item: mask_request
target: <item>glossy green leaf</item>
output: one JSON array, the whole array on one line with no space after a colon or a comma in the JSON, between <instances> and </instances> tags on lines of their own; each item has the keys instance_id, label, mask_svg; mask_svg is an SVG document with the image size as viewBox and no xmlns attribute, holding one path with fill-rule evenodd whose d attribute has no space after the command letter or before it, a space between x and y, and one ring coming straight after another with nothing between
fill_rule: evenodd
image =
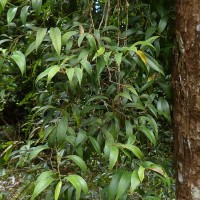
<instances>
[{"instance_id":1,"label":"glossy green leaf","mask_svg":"<svg viewBox=\"0 0 200 200\"><path fill-rule=\"evenodd\" d=\"M140 182L139 175L138 177L138 172L135 170L134 170L131 176L131 182L130 193L133 194L134 190L139 186Z\"/></svg>"},{"instance_id":2,"label":"glossy green leaf","mask_svg":"<svg viewBox=\"0 0 200 200\"><path fill-rule=\"evenodd\" d=\"M56 65L55 66L51 68L48 72L47 77L47 84L49 84L50 83L52 79L55 75L56 74L60 71L60 67Z\"/></svg>"},{"instance_id":3,"label":"glossy green leaf","mask_svg":"<svg viewBox=\"0 0 200 200\"><path fill-rule=\"evenodd\" d=\"M83 70L81 68L75 67L74 70L75 70L75 74L79 82L79 85L81 85L83 74Z\"/></svg>"},{"instance_id":4,"label":"glossy green leaf","mask_svg":"<svg viewBox=\"0 0 200 200\"><path fill-rule=\"evenodd\" d=\"M145 168L141 166L140 166L138 170L138 176L141 183L144 179L144 176Z\"/></svg>"},{"instance_id":5,"label":"glossy green leaf","mask_svg":"<svg viewBox=\"0 0 200 200\"><path fill-rule=\"evenodd\" d=\"M32 0L32 6L37 15L38 15L41 9L42 4L42 0Z\"/></svg>"},{"instance_id":6,"label":"glossy green leaf","mask_svg":"<svg viewBox=\"0 0 200 200\"><path fill-rule=\"evenodd\" d=\"M35 158L39 153L46 149L48 149L48 146L46 145L42 145L35 147L31 149L31 151L29 155L29 158L27 159L31 160Z\"/></svg>"},{"instance_id":7,"label":"glossy green leaf","mask_svg":"<svg viewBox=\"0 0 200 200\"><path fill-rule=\"evenodd\" d=\"M80 198L81 191L82 189L85 194L89 193L88 192L88 188L87 184L83 178L77 175L70 175L66 177L69 182L76 188L76 199L79 200Z\"/></svg>"},{"instance_id":8,"label":"glossy green leaf","mask_svg":"<svg viewBox=\"0 0 200 200\"><path fill-rule=\"evenodd\" d=\"M68 68L67 70L66 68L66 73L68 77L70 83L71 85L72 81L74 74L75 71L74 68Z\"/></svg>"},{"instance_id":9,"label":"glossy green leaf","mask_svg":"<svg viewBox=\"0 0 200 200\"><path fill-rule=\"evenodd\" d=\"M68 158L76 163L76 165L77 165L81 168L84 173L88 172L87 171L87 167L86 164L84 160L78 156L74 155L70 155L66 157Z\"/></svg>"},{"instance_id":10,"label":"glossy green leaf","mask_svg":"<svg viewBox=\"0 0 200 200\"><path fill-rule=\"evenodd\" d=\"M116 199L117 200L121 198L128 189L130 185L131 179L131 173L127 171L123 171L122 175L120 179L117 192Z\"/></svg>"},{"instance_id":11,"label":"glossy green leaf","mask_svg":"<svg viewBox=\"0 0 200 200\"><path fill-rule=\"evenodd\" d=\"M147 29L145 33L145 40L149 39L155 32L157 29L157 27L151 27L147 28Z\"/></svg>"},{"instance_id":12,"label":"glossy green leaf","mask_svg":"<svg viewBox=\"0 0 200 200\"><path fill-rule=\"evenodd\" d=\"M68 31L70 32L66 32L62 37L62 43L65 44L66 44L69 39L73 36L77 35L79 33L76 31Z\"/></svg>"},{"instance_id":13,"label":"glossy green leaf","mask_svg":"<svg viewBox=\"0 0 200 200\"><path fill-rule=\"evenodd\" d=\"M114 166L118 158L119 152L118 148L115 146L111 146L110 150L109 163L109 169L111 170Z\"/></svg>"},{"instance_id":14,"label":"glossy green leaf","mask_svg":"<svg viewBox=\"0 0 200 200\"><path fill-rule=\"evenodd\" d=\"M52 43L59 57L61 53L61 32L59 28L57 27L55 28L51 28L49 33L50 35L50 37L52 41Z\"/></svg>"},{"instance_id":15,"label":"glossy green leaf","mask_svg":"<svg viewBox=\"0 0 200 200\"><path fill-rule=\"evenodd\" d=\"M1 0L0 3L2 7L2 9L4 9L8 1L9 0Z\"/></svg>"},{"instance_id":16,"label":"glossy green leaf","mask_svg":"<svg viewBox=\"0 0 200 200\"><path fill-rule=\"evenodd\" d=\"M138 94L136 90L133 86L129 85L125 85L123 86L127 89L133 94L137 96L138 96Z\"/></svg>"},{"instance_id":17,"label":"glossy green leaf","mask_svg":"<svg viewBox=\"0 0 200 200\"><path fill-rule=\"evenodd\" d=\"M7 13L7 21L8 25L11 23L15 16L18 8L16 7L12 7L14 8L10 8Z\"/></svg>"},{"instance_id":18,"label":"glossy green leaf","mask_svg":"<svg viewBox=\"0 0 200 200\"><path fill-rule=\"evenodd\" d=\"M56 136L57 142L60 146L61 145L65 142L66 135L67 136L66 134L68 125L68 121L67 116L64 115L60 120L57 126L56 132Z\"/></svg>"},{"instance_id":19,"label":"glossy green leaf","mask_svg":"<svg viewBox=\"0 0 200 200\"><path fill-rule=\"evenodd\" d=\"M62 181L59 181L57 185L56 185L54 197L54 200L58 200L59 198L60 193L62 185Z\"/></svg>"},{"instance_id":20,"label":"glossy green leaf","mask_svg":"<svg viewBox=\"0 0 200 200\"><path fill-rule=\"evenodd\" d=\"M84 34L80 34L80 36L78 40L78 46L80 47L82 43L84 38L86 37L87 33L82 33Z\"/></svg>"},{"instance_id":21,"label":"glossy green leaf","mask_svg":"<svg viewBox=\"0 0 200 200\"><path fill-rule=\"evenodd\" d=\"M108 200L114 200L117 193L118 189L119 182L123 173L123 170L118 170L113 176L111 182L109 186L108 193Z\"/></svg>"},{"instance_id":22,"label":"glossy green leaf","mask_svg":"<svg viewBox=\"0 0 200 200\"><path fill-rule=\"evenodd\" d=\"M41 79L46 76L48 75L49 71L57 66L58 65L53 65L55 66L52 66L46 69L46 70L39 74L37 78L36 79L36 83Z\"/></svg>"},{"instance_id":23,"label":"glossy green leaf","mask_svg":"<svg viewBox=\"0 0 200 200\"><path fill-rule=\"evenodd\" d=\"M46 171L42 173L41 173L39 177L38 177L36 181L36 185L33 192L31 199L32 200L33 200L42 192L55 180L53 177L53 172L51 171Z\"/></svg>"},{"instance_id":24,"label":"glossy green leaf","mask_svg":"<svg viewBox=\"0 0 200 200\"><path fill-rule=\"evenodd\" d=\"M105 51L105 47L103 47L101 46L97 51L97 52L93 58L92 60L94 60L98 57L102 55Z\"/></svg>"},{"instance_id":25,"label":"glossy green leaf","mask_svg":"<svg viewBox=\"0 0 200 200\"><path fill-rule=\"evenodd\" d=\"M45 37L47 32L47 28L39 28L36 35L36 50L42 42L44 38Z\"/></svg>"},{"instance_id":26,"label":"glossy green leaf","mask_svg":"<svg viewBox=\"0 0 200 200\"><path fill-rule=\"evenodd\" d=\"M21 9L20 16L21 20L24 25L26 24L26 21L27 19L29 6L25 6Z\"/></svg>"},{"instance_id":27,"label":"glossy green leaf","mask_svg":"<svg viewBox=\"0 0 200 200\"><path fill-rule=\"evenodd\" d=\"M81 63L83 67L87 72L89 75L92 75L92 67L90 63L88 62L86 58L84 59L82 59L80 63Z\"/></svg>"},{"instance_id":28,"label":"glossy green leaf","mask_svg":"<svg viewBox=\"0 0 200 200\"><path fill-rule=\"evenodd\" d=\"M163 16L160 21L158 27L158 32L161 33L163 32L167 25L168 17L164 16Z\"/></svg>"},{"instance_id":29,"label":"glossy green leaf","mask_svg":"<svg viewBox=\"0 0 200 200\"><path fill-rule=\"evenodd\" d=\"M15 51L11 57L16 63L18 66L20 70L22 75L24 75L26 68L26 60L24 54L20 51Z\"/></svg>"},{"instance_id":30,"label":"glossy green leaf","mask_svg":"<svg viewBox=\"0 0 200 200\"><path fill-rule=\"evenodd\" d=\"M151 141L151 144L152 142L155 147L156 143L156 139L155 136L151 130L142 125L143 126L138 127L138 130L145 134L147 138Z\"/></svg>"},{"instance_id":31,"label":"glossy green leaf","mask_svg":"<svg viewBox=\"0 0 200 200\"><path fill-rule=\"evenodd\" d=\"M118 67L120 67L122 60L122 55L124 54L120 53L116 53L115 56L115 60L117 64Z\"/></svg>"},{"instance_id":32,"label":"glossy green leaf","mask_svg":"<svg viewBox=\"0 0 200 200\"><path fill-rule=\"evenodd\" d=\"M154 70L164 75L163 69L162 68L155 59L146 53L143 53L146 55L147 59L147 64Z\"/></svg>"},{"instance_id":33,"label":"glossy green leaf","mask_svg":"<svg viewBox=\"0 0 200 200\"><path fill-rule=\"evenodd\" d=\"M94 96L89 99L86 104L87 104L92 101L99 100L103 100L101 99L107 100L108 98L109 97L98 95L96 96Z\"/></svg>"},{"instance_id":34,"label":"glossy green leaf","mask_svg":"<svg viewBox=\"0 0 200 200\"><path fill-rule=\"evenodd\" d=\"M142 159L143 155L143 154L139 148L138 147L131 144L119 144L121 143L117 144L117 146L121 146L119 147L124 148L130 150L134 155L140 159Z\"/></svg>"},{"instance_id":35,"label":"glossy green leaf","mask_svg":"<svg viewBox=\"0 0 200 200\"><path fill-rule=\"evenodd\" d=\"M104 60L106 64L107 66L110 60L110 56L112 52L110 50L109 52L105 52L103 56L104 58Z\"/></svg>"},{"instance_id":36,"label":"glossy green leaf","mask_svg":"<svg viewBox=\"0 0 200 200\"><path fill-rule=\"evenodd\" d=\"M99 144L96 139L90 136L89 137L89 138L94 148L98 154L101 154L101 149Z\"/></svg>"},{"instance_id":37,"label":"glossy green leaf","mask_svg":"<svg viewBox=\"0 0 200 200\"><path fill-rule=\"evenodd\" d=\"M88 38L89 45L90 45L92 49L96 50L97 49L96 44L96 42L93 36L93 35L88 33L86 36L87 40Z\"/></svg>"},{"instance_id":38,"label":"glossy green leaf","mask_svg":"<svg viewBox=\"0 0 200 200\"><path fill-rule=\"evenodd\" d=\"M99 58L96 64L97 77L99 78L100 75L104 69L106 65L106 64L103 58L99 57Z\"/></svg>"},{"instance_id":39,"label":"glossy green leaf","mask_svg":"<svg viewBox=\"0 0 200 200\"><path fill-rule=\"evenodd\" d=\"M27 49L25 53L25 55L26 57L35 50L36 45L36 41L35 41L31 43Z\"/></svg>"}]
</instances>

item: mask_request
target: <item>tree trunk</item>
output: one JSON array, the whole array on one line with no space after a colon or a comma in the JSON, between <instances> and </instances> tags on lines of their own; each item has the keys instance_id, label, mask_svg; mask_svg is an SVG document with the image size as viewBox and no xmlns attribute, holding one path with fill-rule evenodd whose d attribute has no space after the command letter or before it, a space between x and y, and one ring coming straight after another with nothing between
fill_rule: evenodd
<instances>
[{"instance_id":1,"label":"tree trunk","mask_svg":"<svg viewBox=\"0 0 200 200\"><path fill-rule=\"evenodd\" d=\"M175 51L175 64L173 74L174 102L173 112L174 126L173 133L174 131L174 147L176 167L176 194L177 200L200 200L200 0L176 0L176 13L177 17L176 28L176 35L177 47Z\"/></svg>"}]
</instances>

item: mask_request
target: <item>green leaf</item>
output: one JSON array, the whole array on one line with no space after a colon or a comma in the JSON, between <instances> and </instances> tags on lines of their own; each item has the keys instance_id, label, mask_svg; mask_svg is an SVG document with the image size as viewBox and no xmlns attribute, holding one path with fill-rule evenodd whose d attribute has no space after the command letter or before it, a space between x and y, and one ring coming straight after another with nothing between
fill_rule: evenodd
<instances>
[{"instance_id":1,"label":"green leaf","mask_svg":"<svg viewBox=\"0 0 200 200\"><path fill-rule=\"evenodd\" d=\"M42 0L32 0L32 6L37 15L38 15L41 9L42 4Z\"/></svg>"},{"instance_id":2,"label":"green leaf","mask_svg":"<svg viewBox=\"0 0 200 200\"><path fill-rule=\"evenodd\" d=\"M33 200L42 192L55 180L52 176L53 176L53 172L51 171L46 171L41 174L40 175L37 179L36 181L36 185L33 192L31 199L32 200Z\"/></svg>"},{"instance_id":3,"label":"green leaf","mask_svg":"<svg viewBox=\"0 0 200 200\"><path fill-rule=\"evenodd\" d=\"M116 53L115 56L115 60L117 64L117 65L119 68L122 60L122 57L123 53Z\"/></svg>"},{"instance_id":4,"label":"green leaf","mask_svg":"<svg viewBox=\"0 0 200 200\"><path fill-rule=\"evenodd\" d=\"M83 70L81 68L75 67L74 70L75 70L75 74L79 82L79 85L81 85L83 74Z\"/></svg>"},{"instance_id":5,"label":"green leaf","mask_svg":"<svg viewBox=\"0 0 200 200\"><path fill-rule=\"evenodd\" d=\"M98 57L102 55L105 51L105 47L103 47L101 46L97 51L97 52L93 58L92 60L94 60Z\"/></svg>"},{"instance_id":6,"label":"green leaf","mask_svg":"<svg viewBox=\"0 0 200 200\"><path fill-rule=\"evenodd\" d=\"M25 55L26 57L35 50L36 45L36 41L35 41L31 43L25 53Z\"/></svg>"},{"instance_id":7,"label":"green leaf","mask_svg":"<svg viewBox=\"0 0 200 200\"><path fill-rule=\"evenodd\" d=\"M79 200L80 198L81 191L82 189L85 194L89 193L88 192L88 188L87 184L83 178L77 175L68 175L70 176L66 177L69 182L75 187L76 191L76 199Z\"/></svg>"},{"instance_id":8,"label":"green leaf","mask_svg":"<svg viewBox=\"0 0 200 200\"><path fill-rule=\"evenodd\" d=\"M162 68L155 59L146 53L143 53L146 55L147 59L147 65L148 65L153 69L156 71L157 71L162 74L164 75L163 69Z\"/></svg>"},{"instance_id":9,"label":"green leaf","mask_svg":"<svg viewBox=\"0 0 200 200\"><path fill-rule=\"evenodd\" d=\"M106 65L106 64L103 58L99 58L96 64L97 77L99 78L100 75L104 69Z\"/></svg>"},{"instance_id":10,"label":"green leaf","mask_svg":"<svg viewBox=\"0 0 200 200\"><path fill-rule=\"evenodd\" d=\"M131 176L131 183L130 192L132 195L134 191L140 183L140 181L137 171L136 170L134 171L133 172Z\"/></svg>"},{"instance_id":11,"label":"green leaf","mask_svg":"<svg viewBox=\"0 0 200 200\"><path fill-rule=\"evenodd\" d=\"M122 175L119 182L118 187L116 198L116 200L120 199L124 194L127 190L130 184L131 180L131 176L130 172L126 171L123 171Z\"/></svg>"},{"instance_id":12,"label":"green leaf","mask_svg":"<svg viewBox=\"0 0 200 200\"><path fill-rule=\"evenodd\" d=\"M159 98L158 102L157 103L157 110L164 112L169 115L170 114L170 110L169 103L163 98Z\"/></svg>"},{"instance_id":13,"label":"green leaf","mask_svg":"<svg viewBox=\"0 0 200 200\"><path fill-rule=\"evenodd\" d=\"M92 68L91 64L87 61L87 58L83 59L82 59L80 63L81 63L84 69L86 70L89 75L92 75Z\"/></svg>"},{"instance_id":14,"label":"green leaf","mask_svg":"<svg viewBox=\"0 0 200 200\"><path fill-rule=\"evenodd\" d=\"M62 185L62 181L59 181L57 185L56 186L54 197L54 200L58 200L60 193L60 192Z\"/></svg>"},{"instance_id":15,"label":"green leaf","mask_svg":"<svg viewBox=\"0 0 200 200\"><path fill-rule=\"evenodd\" d=\"M128 136L133 135L133 127L130 121L129 120L125 120L126 134Z\"/></svg>"},{"instance_id":16,"label":"green leaf","mask_svg":"<svg viewBox=\"0 0 200 200\"><path fill-rule=\"evenodd\" d=\"M57 142L60 146L61 145L65 142L65 139L67 135L66 135L68 124L68 120L66 116L65 115L63 116L62 117L59 122L56 129L56 136Z\"/></svg>"},{"instance_id":17,"label":"green leaf","mask_svg":"<svg viewBox=\"0 0 200 200\"><path fill-rule=\"evenodd\" d=\"M2 9L4 9L8 1L9 0L1 0L0 4L2 5Z\"/></svg>"},{"instance_id":18,"label":"green leaf","mask_svg":"<svg viewBox=\"0 0 200 200\"><path fill-rule=\"evenodd\" d=\"M54 65L50 67L46 69L46 70L39 74L37 78L36 79L36 83L41 79L46 76L48 75L49 71L55 67L56 66L58 65Z\"/></svg>"},{"instance_id":19,"label":"green leaf","mask_svg":"<svg viewBox=\"0 0 200 200\"><path fill-rule=\"evenodd\" d=\"M94 96L89 99L86 104L87 104L92 101L96 100L100 100L104 99L107 100L108 98L109 97L98 95L96 96Z\"/></svg>"},{"instance_id":20,"label":"green leaf","mask_svg":"<svg viewBox=\"0 0 200 200\"><path fill-rule=\"evenodd\" d=\"M26 68L26 60L24 54L20 51L15 51L11 57L16 63L18 66L21 72L22 76L24 75Z\"/></svg>"},{"instance_id":21,"label":"green leaf","mask_svg":"<svg viewBox=\"0 0 200 200\"><path fill-rule=\"evenodd\" d=\"M66 73L68 77L70 84L72 84L72 80L74 75L74 70L75 72L74 68L68 68L67 70L66 68Z\"/></svg>"},{"instance_id":22,"label":"green leaf","mask_svg":"<svg viewBox=\"0 0 200 200\"><path fill-rule=\"evenodd\" d=\"M73 36L78 34L78 32L76 31L70 31L66 33L62 36L62 43L65 44L66 44L69 39Z\"/></svg>"},{"instance_id":23,"label":"green leaf","mask_svg":"<svg viewBox=\"0 0 200 200\"><path fill-rule=\"evenodd\" d=\"M109 163L109 169L111 170L114 166L118 158L119 152L118 148L115 146L111 146L110 150Z\"/></svg>"},{"instance_id":24,"label":"green leaf","mask_svg":"<svg viewBox=\"0 0 200 200\"><path fill-rule=\"evenodd\" d=\"M47 145L42 145L32 148L31 149L31 153L30 151L29 158L28 157L29 161L33 159L42 151L49 148L48 147Z\"/></svg>"},{"instance_id":25,"label":"green leaf","mask_svg":"<svg viewBox=\"0 0 200 200\"><path fill-rule=\"evenodd\" d=\"M147 29L145 33L145 40L149 39L155 32L157 29L157 27L151 27L147 28Z\"/></svg>"},{"instance_id":26,"label":"green leaf","mask_svg":"<svg viewBox=\"0 0 200 200\"><path fill-rule=\"evenodd\" d=\"M130 85L124 85L125 88L132 92L132 94L136 95L137 97L138 95L138 94L134 87Z\"/></svg>"},{"instance_id":27,"label":"green leaf","mask_svg":"<svg viewBox=\"0 0 200 200\"><path fill-rule=\"evenodd\" d=\"M166 27L168 19L168 17L164 16L163 16L160 21L158 27L158 33L162 33Z\"/></svg>"},{"instance_id":28,"label":"green leaf","mask_svg":"<svg viewBox=\"0 0 200 200\"><path fill-rule=\"evenodd\" d=\"M58 55L59 56L60 56L61 50L61 32L59 28L57 27L55 28L51 28L50 31L50 37L52 41L54 47Z\"/></svg>"},{"instance_id":29,"label":"green leaf","mask_svg":"<svg viewBox=\"0 0 200 200\"><path fill-rule=\"evenodd\" d=\"M145 168L142 166L140 166L138 170L138 176L141 183L144 179L144 174Z\"/></svg>"},{"instance_id":30,"label":"green leaf","mask_svg":"<svg viewBox=\"0 0 200 200\"><path fill-rule=\"evenodd\" d=\"M90 45L92 49L96 50L97 49L96 44L96 42L93 36L94 35L92 35L88 33L86 36L86 38L87 38Z\"/></svg>"},{"instance_id":31,"label":"green leaf","mask_svg":"<svg viewBox=\"0 0 200 200\"><path fill-rule=\"evenodd\" d=\"M107 66L108 64L110 60L111 59L109 59L112 52L110 50L109 52L105 52L103 56L104 56L104 60L106 64Z\"/></svg>"},{"instance_id":32,"label":"green leaf","mask_svg":"<svg viewBox=\"0 0 200 200\"><path fill-rule=\"evenodd\" d=\"M130 95L127 91L122 92L124 93L120 93L116 95L115 99L118 99L119 96L124 97L126 99L130 99L128 100L132 101L132 99Z\"/></svg>"},{"instance_id":33,"label":"green leaf","mask_svg":"<svg viewBox=\"0 0 200 200\"><path fill-rule=\"evenodd\" d=\"M44 38L45 37L47 32L47 28L39 28L36 35L36 51L37 49L42 42Z\"/></svg>"},{"instance_id":34,"label":"green leaf","mask_svg":"<svg viewBox=\"0 0 200 200\"><path fill-rule=\"evenodd\" d=\"M14 18L16 14L18 8L16 7L12 8L10 8L7 13L7 20L8 26Z\"/></svg>"},{"instance_id":35,"label":"green leaf","mask_svg":"<svg viewBox=\"0 0 200 200\"><path fill-rule=\"evenodd\" d=\"M29 6L25 6L21 9L20 16L21 20L24 26L26 23L26 21L27 19Z\"/></svg>"},{"instance_id":36,"label":"green leaf","mask_svg":"<svg viewBox=\"0 0 200 200\"><path fill-rule=\"evenodd\" d=\"M78 46L80 47L84 38L86 37L87 33L82 33L84 34L80 34L80 36L78 40Z\"/></svg>"},{"instance_id":37,"label":"green leaf","mask_svg":"<svg viewBox=\"0 0 200 200\"><path fill-rule=\"evenodd\" d=\"M120 148L125 148L131 151L134 155L140 159L142 159L143 155L143 154L139 148L138 147L131 144L124 144L126 145L118 143L117 146L122 147Z\"/></svg>"},{"instance_id":38,"label":"green leaf","mask_svg":"<svg viewBox=\"0 0 200 200\"><path fill-rule=\"evenodd\" d=\"M111 182L109 186L108 193L108 200L113 200L116 194L117 194L119 182L121 178L123 171L124 170L118 170L113 176Z\"/></svg>"},{"instance_id":39,"label":"green leaf","mask_svg":"<svg viewBox=\"0 0 200 200\"><path fill-rule=\"evenodd\" d=\"M83 159L78 156L74 155L70 155L66 157L73 161L81 168L84 173L88 172L87 171L87 167L85 161L83 161Z\"/></svg>"},{"instance_id":40,"label":"green leaf","mask_svg":"<svg viewBox=\"0 0 200 200\"><path fill-rule=\"evenodd\" d=\"M152 143L153 143L155 147L156 143L156 139L155 136L152 131L147 128L146 127L142 125L143 126L139 126L138 129L140 131L146 135L146 136L151 142Z\"/></svg>"},{"instance_id":41,"label":"green leaf","mask_svg":"<svg viewBox=\"0 0 200 200\"><path fill-rule=\"evenodd\" d=\"M96 141L98 140L96 140L91 136L89 136L89 138L94 148L98 154L101 154L101 151L99 143Z\"/></svg>"},{"instance_id":42,"label":"green leaf","mask_svg":"<svg viewBox=\"0 0 200 200\"><path fill-rule=\"evenodd\" d=\"M56 73L60 71L60 67L56 65L54 67L49 70L47 80L47 84L49 84L50 83L52 78L54 77Z\"/></svg>"}]
</instances>

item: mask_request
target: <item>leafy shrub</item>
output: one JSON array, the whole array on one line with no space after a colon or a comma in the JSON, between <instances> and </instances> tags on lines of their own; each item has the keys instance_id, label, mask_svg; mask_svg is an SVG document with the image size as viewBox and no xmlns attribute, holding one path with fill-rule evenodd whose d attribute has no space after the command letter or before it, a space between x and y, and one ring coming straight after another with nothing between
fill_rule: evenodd
<instances>
[{"instance_id":1,"label":"leafy shrub","mask_svg":"<svg viewBox=\"0 0 200 200\"><path fill-rule=\"evenodd\" d=\"M19 188L15 198L33 199L38 198L52 199L52 195L57 199L149 199L172 198L173 192L168 174L172 173L169 164L171 160L170 146L166 149L166 145L171 143L169 128L171 123L169 99L171 99L168 70L169 59L159 59L170 52L170 39L166 33L170 32L167 22L170 16L161 3L155 8L149 9L149 4L141 2L129 5L127 0L124 4L119 0L116 7L116 1L85 1L81 2L75 1L75 11L71 1L67 3L63 1L46 1L36 0L10 3L5 0L0 3L1 7L1 19L6 15L7 22L2 19L1 37L0 43L2 44L1 73L7 72L11 77L2 78L2 84L6 85L1 93L1 108L5 110L5 106L10 104L9 94L15 103L16 109L23 108L23 114L19 134L20 142L15 138L9 142L5 142L0 148L4 150L1 161L5 166L9 163L20 169L28 169L22 174L26 175L24 187ZM70 11L68 17L63 9ZM169 43L166 48L164 40ZM16 119L20 116L16 114Z\"/></svg>"}]
</instances>

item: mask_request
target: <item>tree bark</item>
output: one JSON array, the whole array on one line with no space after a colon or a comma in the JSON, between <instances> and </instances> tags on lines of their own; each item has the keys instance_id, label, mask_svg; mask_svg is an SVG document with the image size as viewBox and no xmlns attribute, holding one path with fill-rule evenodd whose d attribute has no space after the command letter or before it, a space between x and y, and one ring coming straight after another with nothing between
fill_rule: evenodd
<instances>
[{"instance_id":1,"label":"tree bark","mask_svg":"<svg viewBox=\"0 0 200 200\"><path fill-rule=\"evenodd\" d=\"M173 118L174 126L173 130L174 134L174 147L176 167L176 200L200 200L200 0L176 0L176 36L177 46L175 52L175 64L173 72L174 103L173 108Z\"/></svg>"}]
</instances>

